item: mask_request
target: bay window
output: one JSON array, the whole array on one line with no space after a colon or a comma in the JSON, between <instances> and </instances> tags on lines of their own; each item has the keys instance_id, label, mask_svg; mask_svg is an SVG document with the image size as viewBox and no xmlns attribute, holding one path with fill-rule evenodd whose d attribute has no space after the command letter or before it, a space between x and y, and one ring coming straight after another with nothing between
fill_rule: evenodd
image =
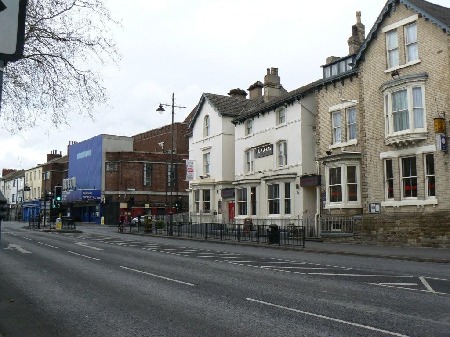
<instances>
[{"instance_id":1,"label":"bay window","mask_svg":"<svg viewBox=\"0 0 450 337\"><path fill-rule=\"evenodd\" d=\"M247 188L239 188L241 189L237 189L237 194L238 210L238 214L241 215L247 215Z\"/></svg>"},{"instance_id":2,"label":"bay window","mask_svg":"<svg viewBox=\"0 0 450 337\"><path fill-rule=\"evenodd\" d=\"M278 184L269 184L268 187L268 206L269 214L280 214L280 185Z\"/></svg>"}]
</instances>

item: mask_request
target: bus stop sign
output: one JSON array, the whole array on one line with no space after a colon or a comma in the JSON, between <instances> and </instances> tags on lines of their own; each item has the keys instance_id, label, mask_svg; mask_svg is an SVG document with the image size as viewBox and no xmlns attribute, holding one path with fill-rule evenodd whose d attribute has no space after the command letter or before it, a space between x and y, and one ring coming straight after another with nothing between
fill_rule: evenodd
<instances>
[{"instance_id":1,"label":"bus stop sign","mask_svg":"<svg viewBox=\"0 0 450 337\"><path fill-rule=\"evenodd\" d=\"M19 59L23 56L26 9L27 0L0 0L0 60L5 61L15 61Z\"/></svg>"}]
</instances>

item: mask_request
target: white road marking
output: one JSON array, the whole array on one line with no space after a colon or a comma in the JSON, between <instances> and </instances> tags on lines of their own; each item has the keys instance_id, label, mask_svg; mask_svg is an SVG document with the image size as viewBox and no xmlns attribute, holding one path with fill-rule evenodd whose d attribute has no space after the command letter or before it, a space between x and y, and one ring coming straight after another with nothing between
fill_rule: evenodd
<instances>
[{"instance_id":1,"label":"white road marking","mask_svg":"<svg viewBox=\"0 0 450 337\"><path fill-rule=\"evenodd\" d=\"M9 244L7 248L3 248L6 250L16 250L23 254L30 254L33 253L24 249L20 246L15 244Z\"/></svg>"},{"instance_id":2,"label":"white road marking","mask_svg":"<svg viewBox=\"0 0 450 337\"><path fill-rule=\"evenodd\" d=\"M425 279L423 276L420 276L419 278L423 284L427 289L429 291L435 293L435 291L429 284Z\"/></svg>"},{"instance_id":3,"label":"white road marking","mask_svg":"<svg viewBox=\"0 0 450 337\"><path fill-rule=\"evenodd\" d=\"M58 249L58 247L47 244L41 242L36 242L39 243L37 244L44 245L51 248Z\"/></svg>"},{"instance_id":4,"label":"white road marking","mask_svg":"<svg viewBox=\"0 0 450 337\"><path fill-rule=\"evenodd\" d=\"M320 270L329 269L331 268L321 267L309 267L291 266L277 266L263 265L265 266L261 266L261 268L268 268L285 269L294 269L311 270Z\"/></svg>"},{"instance_id":5,"label":"white road marking","mask_svg":"<svg viewBox=\"0 0 450 337\"><path fill-rule=\"evenodd\" d=\"M369 283L367 284L373 285L385 287L390 288L402 289L406 290L422 292L429 293L431 292L428 290L421 289L411 288L400 286L389 285L385 284L375 283ZM440 295L450 295L449 293L448 293L434 291L431 293L435 294Z\"/></svg>"},{"instance_id":6,"label":"white road marking","mask_svg":"<svg viewBox=\"0 0 450 337\"><path fill-rule=\"evenodd\" d=\"M90 259L98 261L100 261L100 259L93 257L92 257L85 255L73 252L74 251L69 251L67 252L78 256L79 256Z\"/></svg>"},{"instance_id":7,"label":"white road marking","mask_svg":"<svg viewBox=\"0 0 450 337\"><path fill-rule=\"evenodd\" d=\"M104 250L101 248L90 246L86 243L82 242L76 242L75 244L83 247L99 251L100 251Z\"/></svg>"},{"instance_id":8,"label":"white road marking","mask_svg":"<svg viewBox=\"0 0 450 337\"><path fill-rule=\"evenodd\" d=\"M336 322L353 326L365 329L399 337L410 337L410 336L378 328L348 321L323 315L300 310L279 305L271 303L250 298L246 298L246 300L262 304L269 306L294 312L319 318Z\"/></svg>"},{"instance_id":9,"label":"white road marking","mask_svg":"<svg viewBox=\"0 0 450 337\"><path fill-rule=\"evenodd\" d=\"M131 268L126 267L124 266L120 266L120 268L127 270L132 271L143 274L158 278L160 278L165 280L174 282L190 286L195 286L195 285L191 283L185 282L179 280L173 279L159 275Z\"/></svg>"}]
</instances>

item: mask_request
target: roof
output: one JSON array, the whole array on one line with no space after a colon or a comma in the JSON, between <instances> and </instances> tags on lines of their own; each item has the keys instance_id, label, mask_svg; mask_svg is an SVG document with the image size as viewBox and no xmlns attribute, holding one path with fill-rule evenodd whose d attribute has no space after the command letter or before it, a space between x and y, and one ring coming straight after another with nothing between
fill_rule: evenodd
<instances>
[{"instance_id":1,"label":"roof","mask_svg":"<svg viewBox=\"0 0 450 337\"><path fill-rule=\"evenodd\" d=\"M209 101L211 105L215 108L217 112L223 116L232 117L237 117L241 113L251 107L259 103L263 100L262 98L257 100L251 100L242 98L220 95L208 93L204 93L201 98L195 109L194 108L194 113L190 122L189 127L191 130L195 123L196 119L200 112L205 102Z\"/></svg>"},{"instance_id":2,"label":"roof","mask_svg":"<svg viewBox=\"0 0 450 337\"><path fill-rule=\"evenodd\" d=\"M419 14L424 18L436 25L449 35L450 33L450 8L445 7L423 0L388 0L382 10L358 52L356 56L356 64L362 58L368 46L374 38L376 38L378 31L384 19L389 13L394 5L398 2L405 5L412 10Z\"/></svg>"},{"instance_id":3,"label":"roof","mask_svg":"<svg viewBox=\"0 0 450 337\"><path fill-rule=\"evenodd\" d=\"M257 101L257 102L241 112L233 121L234 124L242 123L247 119L258 115L262 113L268 112L273 110L285 104L292 104L293 102L302 98L312 90L314 90L318 85L323 84L324 80L321 79L296 89L289 92L284 93L277 97L265 102L262 99Z\"/></svg>"},{"instance_id":4,"label":"roof","mask_svg":"<svg viewBox=\"0 0 450 337\"><path fill-rule=\"evenodd\" d=\"M3 180L8 181L13 180L17 178L20 178L25 176L25 170L22 169L11 173L3 177Z\"/></svg>"}]
</instances>

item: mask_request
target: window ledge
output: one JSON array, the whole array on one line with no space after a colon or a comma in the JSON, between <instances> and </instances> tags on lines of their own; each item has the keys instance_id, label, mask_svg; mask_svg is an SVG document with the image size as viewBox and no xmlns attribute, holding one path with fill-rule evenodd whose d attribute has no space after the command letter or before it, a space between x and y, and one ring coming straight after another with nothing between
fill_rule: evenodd
<instances>
[{"instance_id":1,"label":"window ledge","mask_svg":"<svg viewBox=\"0 0 450 337\"><path fill-rule=\"evenodd\" d=\"M384 207L391 207L412 206L419 206L432 205L436 205L438 204L438 200L436 198L432 198L432 199L423 200L419 200L415 199L416 200L410 200L390 201L385 201L381 202L381 206Z\"/></svg>"},{"instance_id":2,"label":"window ledge","mask_svg":"<svg viewBox=\"0 0 450 337\"><path fill-rule=\"evenodd\" d=\"M393 71L405 68L422 62L421 61L420 59L417 59L404 64L393 67L390 68L384 71L386 73L391 73Z\"/></svg>"},{"instance_id":3,"label":"window ledge","mask_svg":"<svg viewBox=\"0 0 450 337\"><path fill-rule=\"evenodd\" d=\"M353 139L346 142L342 142L331 144L329 147L329 149L341 148L354 145L357 145L357 139Z\"/></svg>"},{"instance_id":4,"label":"window ledge","mask_svg":"<svg viewBox=\"0 0 450 337\"><path fill-rule=\"evenodd\" d=\"M420 132L408 133L397 135L390 135L386 136L385 140L385 144L388 145L397 145L401 146L406 145L415 145L417 142L422 141L427 139L427 133L426 131L424 132Z\"/></svg>"},{"instance_id":5,"label":"window ledge","mask_svg":"<svg viewBox=\"0 0 450 337\"><path fill-rule=\"evenodd\" d=\"M352 204L348 204L338 203L334 204L329 203L331 204L326 204L324 208L327 209L347 209L362 208L362 205L359 203Z\"/></svg>"}]
</instances>

